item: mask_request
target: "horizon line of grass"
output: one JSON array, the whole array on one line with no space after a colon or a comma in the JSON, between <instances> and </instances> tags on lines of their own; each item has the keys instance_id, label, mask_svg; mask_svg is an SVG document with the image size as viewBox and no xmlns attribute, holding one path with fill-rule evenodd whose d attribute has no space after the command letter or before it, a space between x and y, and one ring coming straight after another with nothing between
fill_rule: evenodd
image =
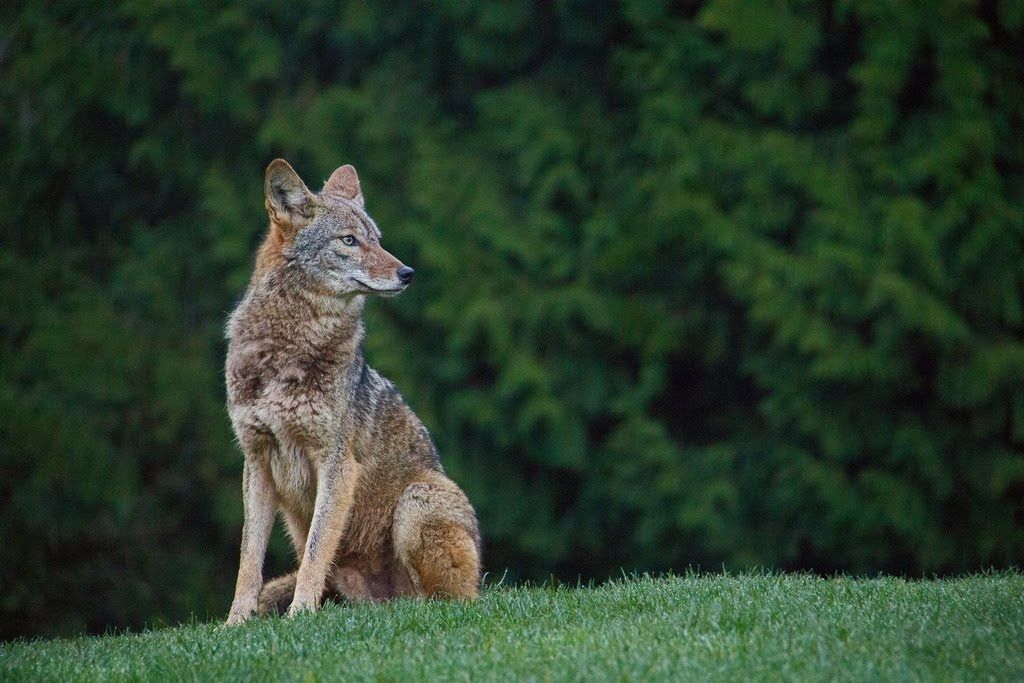
<instances>
[{"instance_id":1,"label":"horizon line of grass","mask_svg":"<svg viewBox=\"0 0 1024 683\"><path fill-rule=\"evenodd\" d=\"M487 589L473 604L405 599L383 604L327 604L318 612L293 618L267 617L226 629L218 620L126 634L0 643L0 680L190 679L501 680L526 678L552 680L668 680L682 678L767 679L861 679L1018 680L1024 677L1024 575L1014 569L948 579L820 577L773 572L614 579L594 588L499 586Z\"/></svg>"}]
</instances>

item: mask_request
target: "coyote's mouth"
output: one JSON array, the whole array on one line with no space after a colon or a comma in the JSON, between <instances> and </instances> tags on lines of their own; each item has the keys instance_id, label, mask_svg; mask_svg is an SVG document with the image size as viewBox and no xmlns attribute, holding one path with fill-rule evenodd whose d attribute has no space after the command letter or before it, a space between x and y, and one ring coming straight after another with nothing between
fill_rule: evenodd
<instances>
[{"instance_id":1,"label":"coyote's mouth","mask_svg":"<svg viewBox=\"0 0 1024 683\"><path fill-rule=\"evenodd\" d=\"M396 294L402 292L408 285L403 285L393 288L381 288L375 287L357 278L353 277L352 280L362 287L372 292L383 294Z\"/></svg>"}]
</instances>

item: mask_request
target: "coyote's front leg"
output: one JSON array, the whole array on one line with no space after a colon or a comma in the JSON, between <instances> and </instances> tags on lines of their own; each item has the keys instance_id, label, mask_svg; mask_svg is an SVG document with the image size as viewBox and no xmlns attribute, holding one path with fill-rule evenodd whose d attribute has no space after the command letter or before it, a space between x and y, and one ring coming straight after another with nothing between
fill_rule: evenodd
<instances>
[{"instance_id":1,"label":"coyote's front leg","mask_svg":"<svg viewBox=\"0 0 1024 683\"><path fill-rule=\"evenodd\" d=\"M256 613L259 593L262 587L262 567L273 522L275 507L275 494L272 482L265 464L257 462L246 456L243 473L243 511L244 517L238 574L235 593L227 621L229 625L243 622Z\"/></svg>"},{"instance_id":2,"label":"coyote's front leg","mask_svg":"<svg viewBox=\"0 0 1024 683\"><path fill-rule=\"evenodd\" d=\"M313 515L297 576L295 592L288 614L293 615L302 610L312 610L318 607L323 593L328 569L333 561L352 506L355 488L360 466L355 460L339 453L326 459L317 470L317 491Z\"/></svg>"}]
</instances>

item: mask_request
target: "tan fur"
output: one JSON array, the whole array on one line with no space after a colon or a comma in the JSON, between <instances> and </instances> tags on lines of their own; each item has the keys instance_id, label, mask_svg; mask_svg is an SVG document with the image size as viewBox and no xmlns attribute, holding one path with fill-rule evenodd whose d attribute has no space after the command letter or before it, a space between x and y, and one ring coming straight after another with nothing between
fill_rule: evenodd
<instances>
[{"instance_id":1,"label":"tan fur","mask_svg":"<svg viewBox=\"0 0 1024 683\"><path fill-rule=\"evenodd\" d=\"M480 572L479 534L474 510L460 489L444 475L428 433L389 382L367 366L361 351L362 311L367 293L397 293L409 282L399 276L409 269L380 246L380 231L365 212L356 172L350 165L337 169L318 196L309 191L288 164L278 159L267 168L266 202L271 225L257 258L249 289L229 321L226 372L229 414L246 459L243 477L244 520L238 579L228 623L238 623L258 612L313 610L326 595L356 600L382 600L401 595L476 598ZM261 568L274 515L280 509L299 559L298 571L263 585Z\"/></svg>"},{"instance_id":2,"label":"tan fur","mask_svg":"<svg viewBox=\"0 0 1024 683\"><path fill-rule=\"evenodd\" d=\"M292 572L267 582L262 588L258 598L258 613L263 615L270 614L284 614L293 599L297 572Z\"/></svg>"},{"instance_id":3,"label":"tan fur","mask_svg":"<svg viewBox=\"0 0 1024 683\"><path fill-rule=\"evenodd\" d=\"M280 223L271 221L266 237L258 250L253 273L252 280L257 281L267 274L270 270L281 263L283 259L283 251L287 243L284 236L286 228L282 227Z\"/></svg>"},{"instance_id":4,"label":"tan fur","mask_svg":"<svg viewBox=\"0 0 1024 683\"><path fill-rule=\"evenodd\" d=\"M418 593L425 596L470 599L477 597L477 577L480 571L479 558L479 538L473 532L475 525L471 519L472 509L461 490L444 477L425 477L425 481L411 484L403 491L395 512L393 535L396 552L409 572L412 582Z\"/></svg>"}]
</instances>

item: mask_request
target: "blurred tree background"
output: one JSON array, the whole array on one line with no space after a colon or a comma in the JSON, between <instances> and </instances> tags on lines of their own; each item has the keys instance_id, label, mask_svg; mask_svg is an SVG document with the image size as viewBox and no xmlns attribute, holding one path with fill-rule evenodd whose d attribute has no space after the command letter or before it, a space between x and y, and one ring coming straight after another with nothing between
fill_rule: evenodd
<instances>
[{"instance_id":1,"label":"blurred tree background","mask_svg":"<svg viewBox=\"0 0 1024 683\"><path fill-rule=\"evenodd\" d=\"M448 469L479 508L488 570L511 579L599 579L625 570L744 567L929 575L1024 563L1024 2L714 1L703 2L231 2L216 0L17 0L0 10L0 340L0 636L68 633L225 615L233 587L241 522L240 461L223 405L223 323L244 288L265 224L262 171L273 157L287 157L315 190L338 164L355 163L387 247L420 273L406 295L369 306L367 354L395 382L434 434ZM283 537L276 538L267 574L290 564Z\"/></svg>"}]
</instances>

